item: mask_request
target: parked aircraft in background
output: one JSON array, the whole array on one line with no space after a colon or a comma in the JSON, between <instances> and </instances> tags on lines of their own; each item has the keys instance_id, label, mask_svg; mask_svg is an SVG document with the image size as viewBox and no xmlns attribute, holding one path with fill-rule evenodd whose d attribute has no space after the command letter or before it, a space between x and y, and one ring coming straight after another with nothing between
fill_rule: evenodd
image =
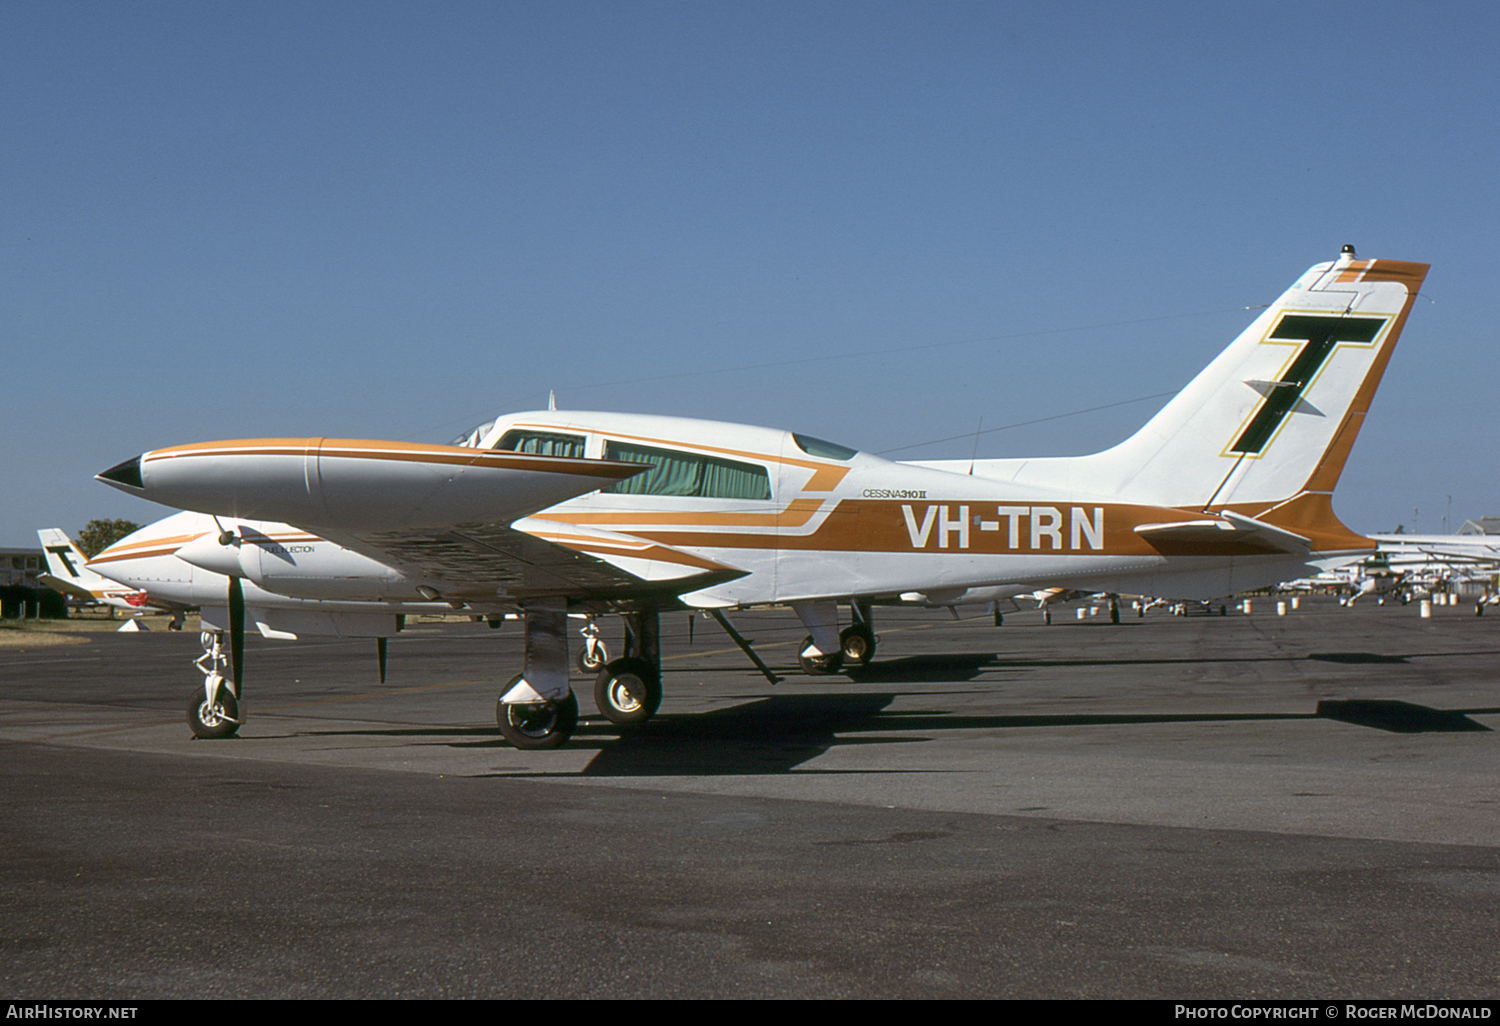
<instances>
[{"instance_id":1,"label":"parked aircraft in background","mask_svg":"<svg viewBox=\"0 0 1500 1026\"><path fill-rule=\"evenodd\" d=\"M1461 534L1445 535L1373 534L1368 537L1377 543L1378 553L1386 557L1388 563L1394 567L1437 565L1483 567L1500 567L1500 535Z\"/></svg>"},{"instance_id":2,"label":"parked aircraft in background","mask_svg":"<svg viewBox=\"0 0 1500 1026\"><path fill-rule=\"evenodd\" d=\"M1427 268L1417 263L1359 259L1347 246L1338 260L1313 266L1136 434L1111 449L1082 457L898 462L790 431L658 416L548 411L500 417L454 446L317 438L208 442L149 451L99 474L99 479L130 494L219 518L162 522L112 546L89 564L117 581L140 581L164 556L207 573L151 590L202 605L213 663L189 714L200 734L234 733L245 622L270 625L299 611L345 617L378 615L389 634L403 612L434 605L487 617L520 614L526 630L524 667L497 698L501 734L521 748L565 743L576 725L577 703L568 685L567 612L624 615L633 649L600 671L594 697L614 722L639 722L653 714L662 696L657 620L662 609L708 609L732 632L724 610L775 604L791 606L809 631L800 659L813 672L874 656L871 609L882 603L981 604L1050 587L1200 600L1269 585L1375 549L1337 520L1330 505L1333 490ZM222 640L227 631L232 673L223 673ZM851 607L852 623L840 631L840 604Z\"/></svg>"},{"instance_id":3,"label":"parked aircraft in background","mask_svg":"<svg viewBox=\"0 0 1500 1026\"><path fill-rule=\"evenodd\" d=\"M124 584L100 575L87 567L87 557L61 528L38 529L47 571L37 576L38 580L67 597L81 603L104 605L138 615L148 611L173 613L168 629L181 629L185 607L156 599L142 587Z\"/></svg>"},{"instance_id":4,"label":"parked aircraft in background","mask_svg":"<svg viewBox=\"0 0 1500 1026\"><path fill-rule=\"evenodd\" d=\"M1330 573L1353 591L1349 603L1368 596L1380 597L1397 596L1405 599L1454 590L1463 585L1477 585L1488 596L1500 566L1500 536L1379 534L1368 536L1379 546L1376 553Z\"/></svg>"}]
</instances>

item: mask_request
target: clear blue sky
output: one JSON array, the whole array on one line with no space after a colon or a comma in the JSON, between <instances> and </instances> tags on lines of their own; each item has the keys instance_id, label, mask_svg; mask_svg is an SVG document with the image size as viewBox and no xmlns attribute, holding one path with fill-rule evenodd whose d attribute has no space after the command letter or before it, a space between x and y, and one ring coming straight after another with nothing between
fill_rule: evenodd
<instances>
[{"instance_id":1,"label":"clear blue sky","mask_svg":"<svg viewBox=\"0 0 1500 1026\"><path fill-rule=\"evenodd\" d=\"M147 523L168 511L92 482L92 474L150 448L222 437L316 435L446 441L497 413L545 406L657 412L791 427L874 451L964 435L893 457L946 457L991 456L1084 453L1132 432L1160 403L1147 400L1006 431L1005 426L1177 390L1306 267L1354 243L1362 256L1431 262L1431 272L1334 501L1354 529L1439 531L1450 495L1452 521L1500 512L1494 415L1500 368L1493 332L1500 145L1500 6L1492 4L793 2L88 2L9 0L0 7L0 347L6 371L0 545L35 545L35 529L119 516Z\"/></svg>"}]
</instances>

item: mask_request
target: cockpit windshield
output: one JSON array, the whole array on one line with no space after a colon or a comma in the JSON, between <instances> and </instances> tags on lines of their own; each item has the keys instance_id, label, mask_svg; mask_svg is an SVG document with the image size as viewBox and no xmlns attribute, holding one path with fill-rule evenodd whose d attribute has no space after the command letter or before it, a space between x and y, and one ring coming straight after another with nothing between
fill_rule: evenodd
<instances>
[{"instance_id":1,"label":"cockpit windshield","mask_svg":"<svg viewBox=\"0 0 1500 1026\"><path fill-rule=\"evenodd\" d=\"M455 446L466 447L478 447L481 441L493 427L495 422L491 420L480 425L471 431L455 438L450 444Z\"/></svg>"}]
</instances>

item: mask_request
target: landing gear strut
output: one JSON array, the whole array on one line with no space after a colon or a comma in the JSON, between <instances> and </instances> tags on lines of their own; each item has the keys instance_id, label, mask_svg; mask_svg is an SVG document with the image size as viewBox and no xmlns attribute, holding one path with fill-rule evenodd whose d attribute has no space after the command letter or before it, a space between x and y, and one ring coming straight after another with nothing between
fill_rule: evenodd
<instances>
[{"instance_id":1,"label":"landing gear strut","mask_svg":"<svg viewBox=\"0 0 1500 1026\"><path fill-rule=\"evenodd\" d=\"M871 623L871 606L867 602L851 601L851 609L854 622L839 632L837 626L837 605L831 601L792 603L792 607L804 624L811 632L803 641L798 654L799 663L804 673L811 675L825 675L839 672L844 666L863 667L873 660L877 642Z\"/></svg>"},{"instance_id":2,"label":"landing gear strut","mask_svg":"<svg viewBox=\"0 0 1500 1026\"><path fill-rule=\"evenodd\" d=\"M660 632L658 611L653 608L626 614L625 657L608 662L599 673L595 682L595 701L600 712L613 723L624 726L644 723L657 713L662 697L660 662Z\"/></svg>"}]
</instances>

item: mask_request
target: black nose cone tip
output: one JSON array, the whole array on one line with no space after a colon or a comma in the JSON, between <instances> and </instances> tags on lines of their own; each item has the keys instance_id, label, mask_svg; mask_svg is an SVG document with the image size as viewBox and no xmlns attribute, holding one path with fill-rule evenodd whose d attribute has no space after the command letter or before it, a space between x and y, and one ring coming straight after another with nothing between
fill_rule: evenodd
<instances>
[{"instance_id":1,"label":"black nose cone tip","mask_svg":"<svg viewBox=\"0 0 1500 1026\"><path fill-rule=\"evenodd\" d=\"M144 489L140 467L141 457L137 456L100 473L96 477L101 480L137 489Z\"/></svg>"}]
</instances>

